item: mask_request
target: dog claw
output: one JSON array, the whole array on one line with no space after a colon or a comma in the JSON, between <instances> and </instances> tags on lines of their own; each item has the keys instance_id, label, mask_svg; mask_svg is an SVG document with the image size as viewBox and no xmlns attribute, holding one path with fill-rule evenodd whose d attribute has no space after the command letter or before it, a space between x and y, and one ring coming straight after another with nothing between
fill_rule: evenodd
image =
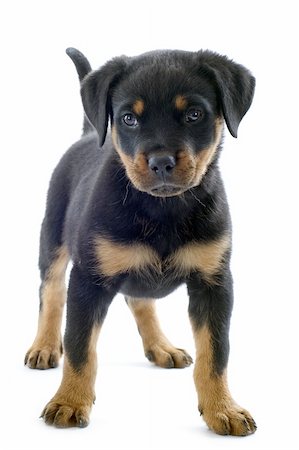
<instances>
[{"instance_id":1,"label":"dog claw","mask_svg":"<svg viewBox=\"0 0 299 450\"><path fill-rule=\"evenodd\" d=\"M155 360L154 353L151 351L146 352L146 355L145 355L147 359L151 362L155 362Z\"/></svg>"},{"instance_id":2,"label":"dog claw","mask_svg":"<svg viewBox=\"0 0 299 450\"><path fill-rule=\"evenodd\" d=\"M87 421L84 419L80 418L77 423L78 423L78 427L80 428L84 428L88 426L88 421Z\"/></svg>"}]
</instances>

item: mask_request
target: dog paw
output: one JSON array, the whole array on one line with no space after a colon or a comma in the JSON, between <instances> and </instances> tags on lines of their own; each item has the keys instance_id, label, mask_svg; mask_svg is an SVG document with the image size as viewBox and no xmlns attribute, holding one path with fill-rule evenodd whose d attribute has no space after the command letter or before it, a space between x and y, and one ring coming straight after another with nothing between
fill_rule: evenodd
<instances>
[{"instance_id":1,"label":"dog paw","mask_svg":"<svg viewBox=\"0 0 299 450\"><path fill-rule=\"evenodd\" d=\"M35 369L41 369L41 370L58 367L59 361L62 354L62 344L54 345L42 345L34 344L28 351L25 356L24 363L26 365L30 368Z\"/></svg>"},{"instance_id":2,"label":"dog paw","mask_svg":"<svg viewBox=\"0 0 299 450\"><path fill-rule=\"evenodd\" d=\"M153 346L145 351L145 355L148 359L150 361L154 363L158 366L165 368L184 368L190 366L193 362L191 356L184 350L173 347L160 345L159 344Z\"/></svg>"},{"instance_id":3,"label":"dog paw","mask_svg":"<svg viewBox=\"0 0 299 450\"><path fill-rule=\"evenodd\" d=\"M44 409L40 417L44 419L45 423L49 425L53 425L59 428L76 427L85 428L89 423L90 406L80 405L73 405L66 402L55 401L55 398L49 402Z\"/></svg>"},{"instance_id":4,"label":"dog paw","mask_svg":"<svg viewBox=\"0 0 299 450\"><path fill-rule=\"evenodd\" d=\"M201 411L203 417L207 424L210 429L218 434L223 435L246 436L252 434L256 431L257 427L254 420L251 416L249 412L242 408L235 405L230 405L223 408L219 408L219 410L211 411L205 410Z\"/></svg>"}]
</instances>

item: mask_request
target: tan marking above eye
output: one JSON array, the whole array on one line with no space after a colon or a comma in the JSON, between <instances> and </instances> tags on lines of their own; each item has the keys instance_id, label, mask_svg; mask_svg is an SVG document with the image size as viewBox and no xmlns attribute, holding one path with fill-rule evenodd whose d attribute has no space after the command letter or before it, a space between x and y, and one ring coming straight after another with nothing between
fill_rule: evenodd
<instances>
[{"instance_id":1,"label":"tan marking above eye","mask_svg":"<svg viewBox=\"0 0 299 450\"><path fill-rule=\"evenodd\" d=\"M144 110L144 101L140 99L137 99L134 103L132 108L134 113L139 116L141 116L143 114Z\"/></svg>"},{"instance_id":2,"label":"tan marking above eye","mask_svg":"<svg viewBox=\"0 0 299 450\"><path fill-rule=\"evenodd\" d=\"M187 106L187 101L185 97L181 95L177 95L175 98L175 104L176 108L180 111L183 111Z\"/></svg>"},{"instance_id":3,"label":"tan marking above eye","mask_svg":"<svg viewBox=\"0 0 299 450\"><path fill-rule=\"evenodd\" d=\"M174 100L175 107L180 111L184 111L182 110L186 109L188 103L184 96L182 95L177 95Z\"/></svg>"}]
</instances>

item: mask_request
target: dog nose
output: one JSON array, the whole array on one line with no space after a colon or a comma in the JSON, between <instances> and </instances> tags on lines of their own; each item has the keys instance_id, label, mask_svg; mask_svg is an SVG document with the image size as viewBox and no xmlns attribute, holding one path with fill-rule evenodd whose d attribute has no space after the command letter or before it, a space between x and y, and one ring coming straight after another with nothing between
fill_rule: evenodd
<instances>
[{"instance_id":1,"label":"dog nose","mask_svg":"<svg viewBox=\"0 0 299 450\"><path fill-rule=\"evenodd\" d=\"M154 155L149 158L148 163L149 168L161 179L164 181L167 176L171 174L172 171L176 164L176 160L174 156L168 155Z\"/></svg>"}]
</instances>

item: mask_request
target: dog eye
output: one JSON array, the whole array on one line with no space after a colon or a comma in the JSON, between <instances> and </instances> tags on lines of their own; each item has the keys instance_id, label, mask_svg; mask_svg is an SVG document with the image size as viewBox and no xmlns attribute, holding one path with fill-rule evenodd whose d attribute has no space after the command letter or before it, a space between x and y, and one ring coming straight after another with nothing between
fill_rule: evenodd
<instances>
[{"instance_id":1,"label":"dog eye","mask_svg":"<svg viewBox=\"0 0 299 450\"><path fill-rule=\"evenodd\" d=\"M130 127L133 127L137 125L138 123L137 119L136 118L133 114L129 113L123 116L123 120L126 125Z\"/></svg>"},{"instance_id":2,"label":"dog eye","mask_svg":"<svg viewBox=\"0 0 299 450\"><path fill-rule=\"evenodd\" d=\"M193 108L188 110L185 116L185 121L188 122L188 123L197 121L202 119L204 114L203 115L203 111L198 109L193 109Z\"/></svg>"}]
</instances>

